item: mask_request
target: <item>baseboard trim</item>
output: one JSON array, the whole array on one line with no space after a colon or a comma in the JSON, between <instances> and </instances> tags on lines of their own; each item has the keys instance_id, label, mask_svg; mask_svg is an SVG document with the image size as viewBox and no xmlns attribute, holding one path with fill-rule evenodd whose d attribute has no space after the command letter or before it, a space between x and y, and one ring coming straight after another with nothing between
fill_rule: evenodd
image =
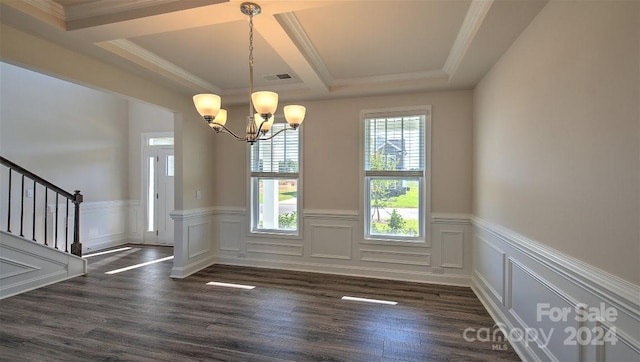
<instances>
[{"instance_id":1,"label":"baseboard trim","mask_svg":"<svg viewBox=\"0 0 640 362\"><path fill-rule=\"evenodd\" d=\"M216 262L213 257L208 257L208 258L189 264L183 267L172 267L170 277L177 279L183 279L212 265Z\"/></svg>"},{"instance_id":2,"label":"baseboard trim","mask_svg":"<svg viewBox=\"0 0 640 362\"><path fill-rule=\"evenodd\" d=\"M32 279L16 284L4 287L0 291L0 300L37 289L81 276L86 275L86 266L84 274L78 275L70 275L65 271L58 272L54 274L50 274L39 278Z\"/></svg>"},{"instance_id":3,"label":"baseboard trim","mask_svg":"<svg viewBox=\"0 0 640 362\"><path fill-rule=\"evenodd\" d=\"M516 328L502 312L487 293L485 289L478 285L478 280L474 277L472 277L470 287L495 322L505 336L509 335L510 331ZM527 344L526 344L522 340L518 341L509 341L512 346L520 358L524 361L531 361L540 362L541 360Z\"/></svg>"},{"instance_id":4,"label":"baseboard trim","mask_svg":"<svg viewBox=\"0 0 640 362\"><path fill-rule=\"evenodd\" d=\"M330 265L319 263L314 263L285 260L279 260L256 258L244 258L224 257L219 256L215 257L215 264L225 264L252 267L277 269L338 275L403 281L469 287L471 283L470 277L466 275L444 274L435 274L424 272L415 272L404 270L366 267L346 265Z\"/></svg>"}]
</instances>

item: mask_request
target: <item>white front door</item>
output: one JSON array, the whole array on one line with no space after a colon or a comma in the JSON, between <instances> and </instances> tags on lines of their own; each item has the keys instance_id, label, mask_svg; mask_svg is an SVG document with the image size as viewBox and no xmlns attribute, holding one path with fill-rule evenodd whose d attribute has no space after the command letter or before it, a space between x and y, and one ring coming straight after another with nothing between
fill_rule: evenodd
<instances>
[{"instance_id":1,"label":"white front door","mask_svg":"<svg viewBox=\"0 0 640 362\"><path fill-rule=\"evenodd\" d=\"M174 226L173 221L170 215L174 208L174 152L172 147L149 147L145 153L146 185L146 218L144 238L144 243L173 245L174 231Z\"/></svg>"},{"instance_id":2,"label":"white front door","mask_svg":"<svg viewBox=\"0 0 640 362\"><path fill-rule=\"evenodd\" d=\"M169 244L173 245L174 233L174 224L170 214L174 209L174 153L172 148L168 149L163 148L158 150L158 156L157 185L158 194L157 201L157 211L156 217L158 236L158 242L164 244Z\"/></svg>"}]
</instances>

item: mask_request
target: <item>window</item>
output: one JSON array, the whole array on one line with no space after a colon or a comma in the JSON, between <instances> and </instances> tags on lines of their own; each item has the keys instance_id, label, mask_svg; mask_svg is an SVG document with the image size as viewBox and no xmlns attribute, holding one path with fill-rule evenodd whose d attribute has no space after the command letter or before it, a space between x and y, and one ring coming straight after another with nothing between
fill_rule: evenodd
<instances>
[{"instance_id":1,"label":"window","mask_svg":"<svg viewBox=\"0 0 640 362\"><path fill-rule=\"evenodd\" d=\"M428 214L427 142L430 108L425 107L418 109L391 111L363 111L364 129L364 181L365 239L381 239L405 241L425 241L425 220Z\"/></svg>"},{"instance_id":2,"label":"window","mask_svg":"<svg viewBox=\"0 0 640 362\"><path fill-rule=\"evenodd\" d=\"M148 139L148 145L151 146L159 146L170 145L174 145L174 138L172 137L154 137Z\"/></svg>"},{"instance_id":3,"label":"window","mask_svg":"<svg viewBox=\"0 0 640 362\"><path fill-rule=\"evenodd\" d=\"M298 197L300 190L299 174L300 154L299 150L300 132L287 131L279 134L269 141L260 141L251 147L251 160L250 164L251 178L251 198L252 232L298 234L300 202ZM285 128L286 124L276 122L267 136L271 135Z\"/></svg>"},{"instance_id":4,"label":"window","mask_svg":"<svg viewBox=\"0 0 640 362\"><path fill-rule=\"evenodd\" d=\"M174 177L175 175L174 156L175 155L167 155L166 162L166 176L170 177Z\"/></svg>"}]
</instances>

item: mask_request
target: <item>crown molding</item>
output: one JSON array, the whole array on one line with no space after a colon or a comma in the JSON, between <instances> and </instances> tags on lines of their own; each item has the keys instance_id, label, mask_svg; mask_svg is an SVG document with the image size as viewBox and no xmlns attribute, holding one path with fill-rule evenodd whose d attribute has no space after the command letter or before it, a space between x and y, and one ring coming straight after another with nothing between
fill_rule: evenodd
<instances>
[{"instance_id":1,"label":"crown molding","mask_svg":"<svg viewBox=\"0 0 640 362\"><path fill-rule=\"evenodd\" d=\"M494 0L473 0L469 8L446 61L442 70L451 78L455 73L477 33L487 14L492 5Z\"/></svg>"},{"instance_id":2,"label":"crown molding","mask_svg":"<svg viewBox=\"0 0 640 362\"><path fill-rule=\"evenodd\" d=\"M117 39L94 44L127 60L166 77L197 91L205 91L215 93L221 93L221 89L184 69L145 49L126 39Z\"/></svg>"},{"instance_id":3,"label":"crown molding","mask_svg":"<svg viewBox=\"0 0 640 362\"><path fill-rule=\"evenodd\" d=\"M64 7L52 0L20 0L31 6L61 21L66 21Z\"/></svg>"},{"instance_id":4,"label":"crown molding","mask_svg":"<svg viewBox=\"0 0 640 362\"><path fill-rule=\"evenodd\" d=\"M359 86L374 85L431 80L436 81L449 81L460 64L492 5L494 0L473 0L469 8L452 47L442 69L417 72L366 77L334 79L297 18L293 12L278 14L277 19L286 32L296 44L325 84L329 84L332 89Z\"/></svg>"},{"instance_id":5,"label":"crown molding","mask_svg":"<svg viewBox=\"0 0 640 362\"><path fill-rule=\"evenodd\" d=\"M327 88L333 82L333 78L312 42L304 30L298 19L292 11L274 16L284 30L298 47L303 55L311 65Z\"/></svg>"},{"instance_id":6,"label":"crown molding","mask_svg":"<svg viewBox=\"0 0 640 362\"><path fill-rule=\"evenodd\" d=\"M61 5L52 0L24 0L12 1L0 0L2 4L9 6L21 12L48 24L63 30L66 30L66 25L64 9Z\"/></svg>"},{"instance_id":7,"label":"crown molding","mask_svg":"<svg viewBox=\"0 0 640 362\"><path fill-rule=\"evenodd\" d=\"M169 3L175 2L180 0L145 0L129 1L125 2L109 0L101 0L97 1L77 4L64 8L64 13L67 21L85 19L93 17L118 13Z\"/></svg>"},{"instance_id":8,"label":"crown molding","mask_svg":"<svg viewBox=\"0 0 640 362\"><path fill-rule=\"evenodd\" d=\"M430 71L406 73L376 76L353 78L348 78L338 79L333 82L332 86L336 87L340 87L360 85L366 85L381 84L403 82L411 81L412 82L428 80L439 80L448 79L448 75L442 70L430 70Z\"/></svg>"}]
</instances>

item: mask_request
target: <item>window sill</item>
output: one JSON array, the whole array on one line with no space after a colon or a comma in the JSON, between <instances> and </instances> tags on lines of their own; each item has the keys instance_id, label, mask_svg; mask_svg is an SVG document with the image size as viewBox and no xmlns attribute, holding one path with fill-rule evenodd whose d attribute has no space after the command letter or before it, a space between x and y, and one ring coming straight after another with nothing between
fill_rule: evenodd
<instances>
[{"instance_id":1,"label":"window sill","mask_svg":"<svg viewBox=\"0 0 640 362\"><path fill-rule=\"evenodd\" d=\"M293 233L279 232L271 230L267 230L263 231L249 231L248 237L259 238L267 238L290 239L295 239L299 240L303 238L302 237L299 229L297 232Z\"/></svg>"},{"instance_id":2,"label":"window sill","mask_svg":"<svg viewBox=\"0 0 640 362\"><path fill-rule=\"evenodd\" d=\"M388 245L408 247L412 247L427 248L432 246L429 240L421 239L398 239L375 237L365 237L361 244L384 245Z\"/></svg>"}]
</instances>

